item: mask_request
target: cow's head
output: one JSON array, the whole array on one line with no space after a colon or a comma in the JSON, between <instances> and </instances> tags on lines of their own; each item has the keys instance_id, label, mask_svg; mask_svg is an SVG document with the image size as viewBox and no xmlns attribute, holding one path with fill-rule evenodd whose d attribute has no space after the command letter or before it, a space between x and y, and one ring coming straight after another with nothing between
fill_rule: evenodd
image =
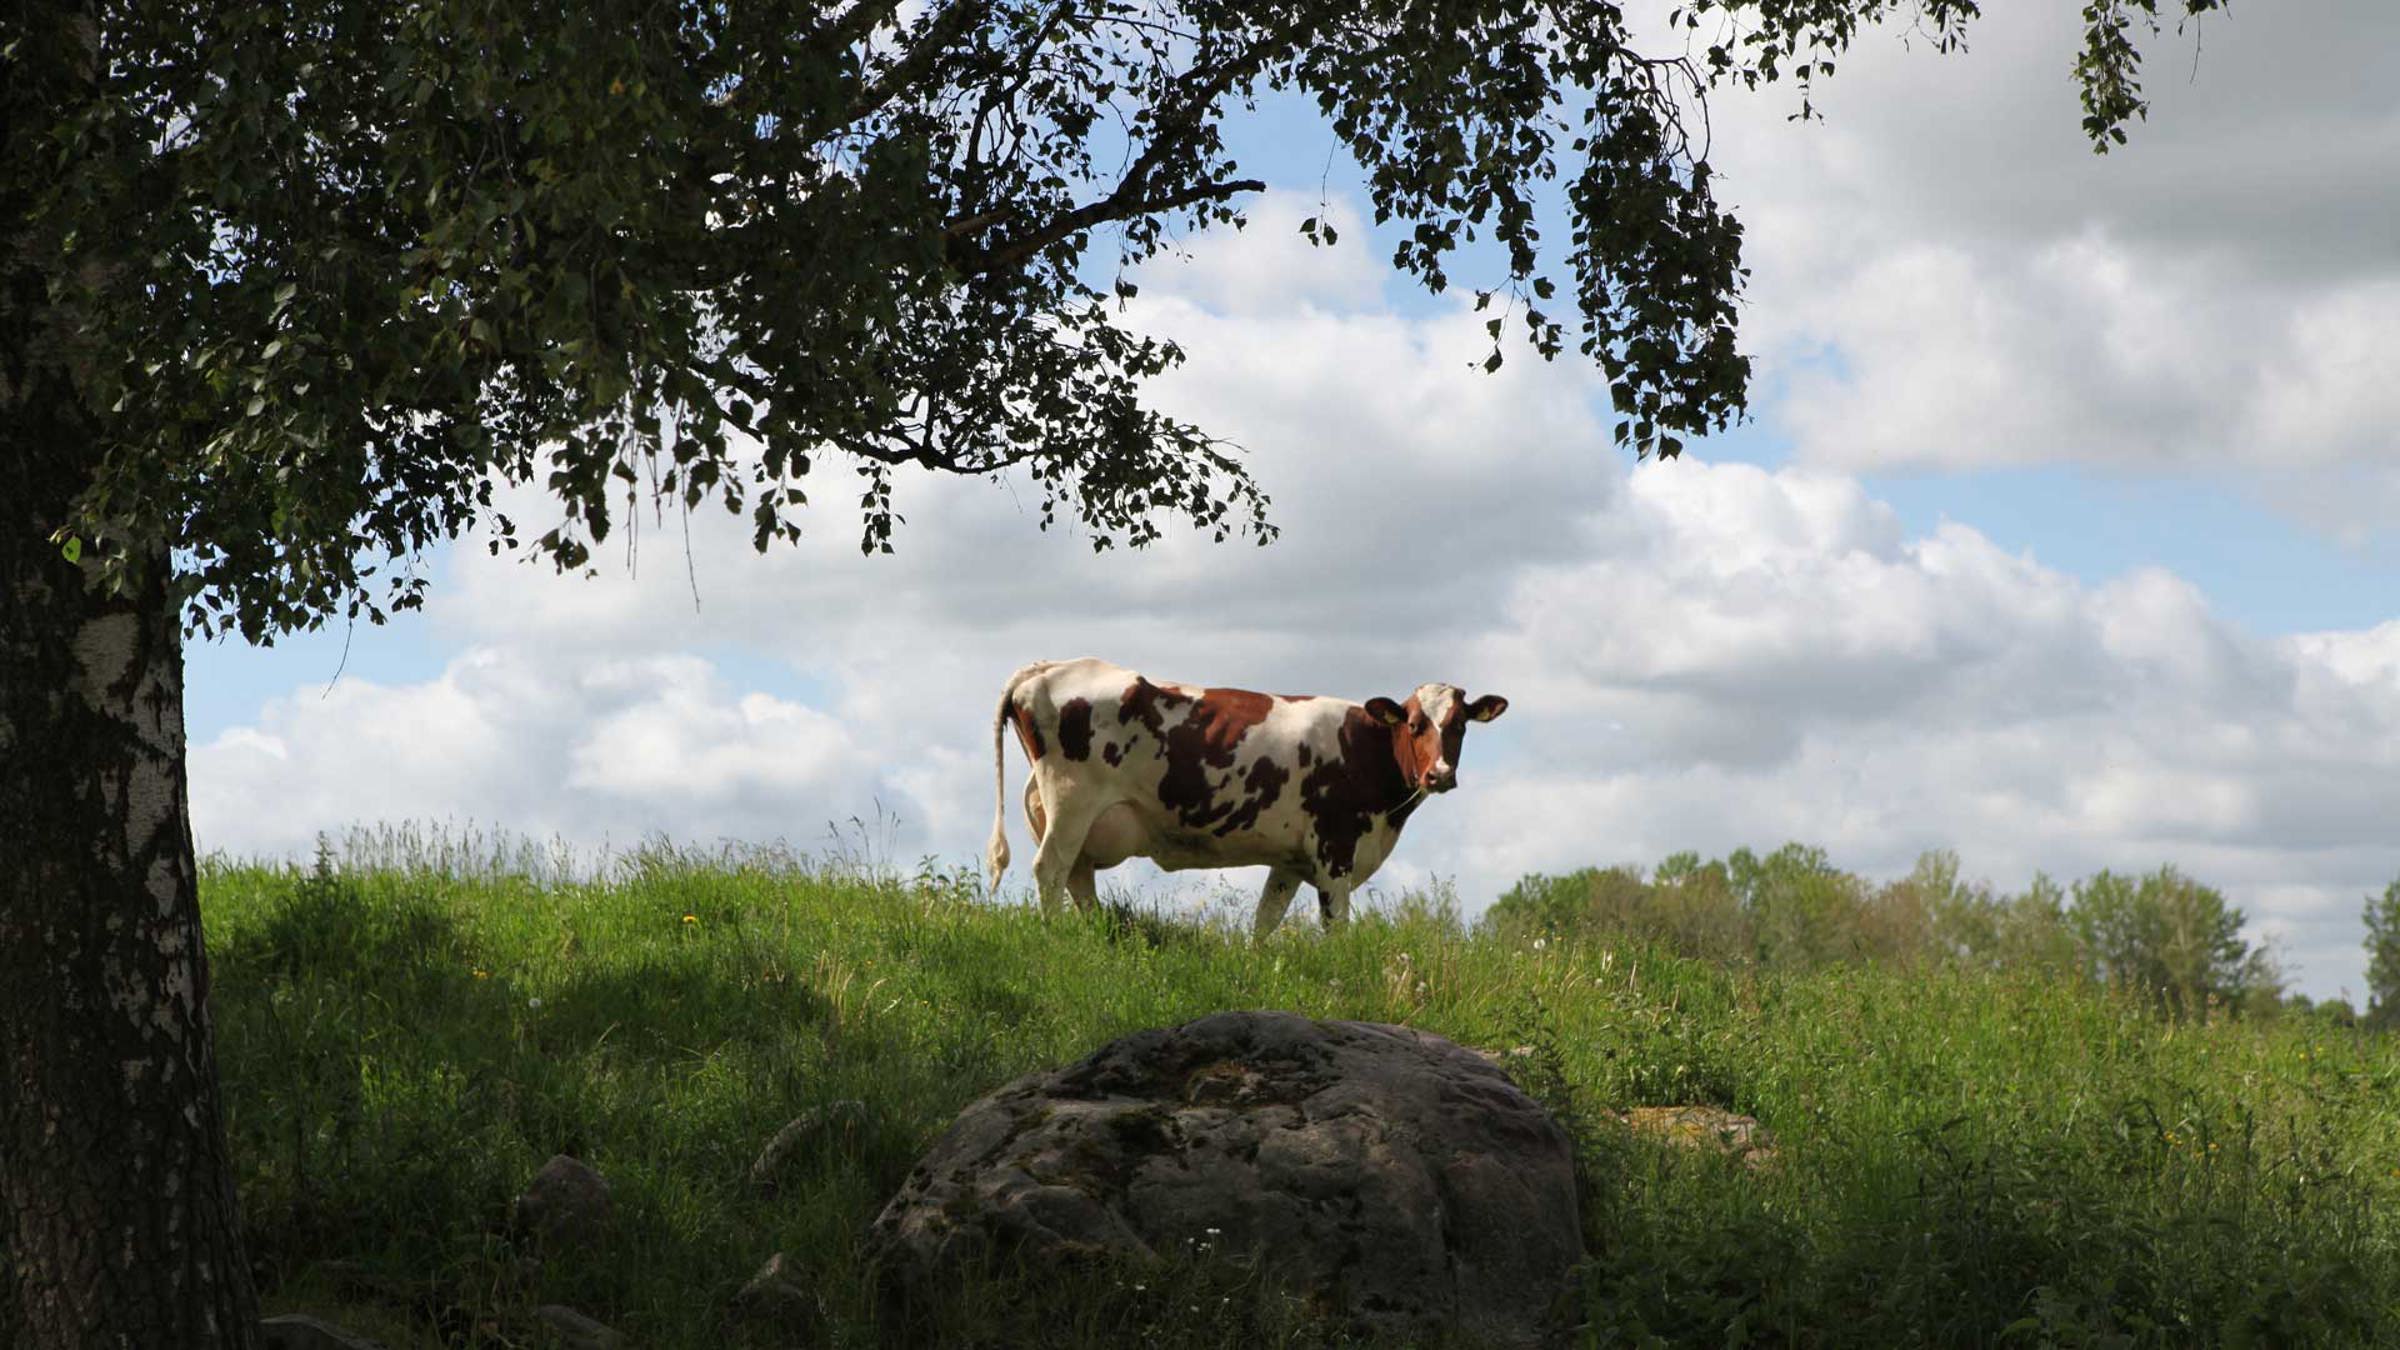
<instances>
[{"instance_id":1,"label":"cow's head","mask_svg":"<svg viewBox=\"0 0 2400 1350\"><path fill-rule=\"evenodd\" d=\"M1445 792L1456 786L1456 773L1467 721L1488 722L1500 716L1509 705L1504 697L1489 694L1470 702L1459 687L1445 684L1421 685L1404 704L1380 697L1368 700L1364 709L1380 723L1392 729L1395 754L1402 773L1412 791Z\"/></svg>"}]
</instances>

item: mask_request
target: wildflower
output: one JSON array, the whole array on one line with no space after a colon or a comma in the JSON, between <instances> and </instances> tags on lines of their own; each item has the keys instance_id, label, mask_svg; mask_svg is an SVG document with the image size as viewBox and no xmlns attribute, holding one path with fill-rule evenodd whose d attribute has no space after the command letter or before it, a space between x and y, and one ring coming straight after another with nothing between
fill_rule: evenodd
<instances>
[{"instance_id":1,"label":"wildflower","mask_svg":"<svg viewBox=\"0 0 2400 1350\"><path fill-rule=\"evenodd\" d=\"M480 980L489 978L489 971L478 966L473 969L473 978Z\"/></svg>"},{"instance_id":2,"label":"wildflower","mask_svg":"<svg viewBox=\"0 0 2400 1350\"><path fill-rule=\"evenodd\" d=\"M542 1005L542 999L538 996L533 996L528 998L528 1005L529 1009L538 1010Z\"/></svg>"},{"instance_id":3,"label":"wildflower","mask_svg":"<svg viewBox=\"0 0 2400 1350\"><path fill-rule=\"evenodd\" d=\"M698 921L696 915L691 913L686 913L681 917L681 922L686 925L695 925Z\"/></svg>"},{"instance_id":4,"label":"wildflower","mask_svg":"<svg viewBox=\"0 0 2400 1350\"><path fill-rule=\"evenodd\" d=\"M1540 951L1544 949L1546 945L1546 939L1538 937L1533 940L1532 945L1533 950Z\"/></svg>"}]
</instances>

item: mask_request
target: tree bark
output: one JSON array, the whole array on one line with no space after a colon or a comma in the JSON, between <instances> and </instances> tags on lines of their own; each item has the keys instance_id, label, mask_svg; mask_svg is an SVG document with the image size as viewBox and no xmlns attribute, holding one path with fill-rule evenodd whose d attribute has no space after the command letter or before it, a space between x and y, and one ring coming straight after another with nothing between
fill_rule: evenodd
<instances>
[{"instance_id":1,"label":"tree bark","mask_svg":"<svg viewBox=\"0 0 2400 1350\"><path fill-rule=\"evenodd\" d=\"M249 1344L257 1320L222 1127L186 787L179 622L157 568L138 597L96 597L47 538L73 478L74 453L27 436L72 438L59 418L28 417L21 402L0 440L0 1236L15 1294L0 1293L0 1345L190 1347Z\"/></svg>"},{"instance_id":2,"label":"tree bark","mask_svg":"<svg viewBox=\"0 0 2400 1350\"><path fill-rule=\"evenodd\" d=\"M29 234L24 160L0 167L0 1347L205 1347L256 1344L256 1302L242 1248L221 1115L187 800L180 625L162 545L134 595L108 596L87 584L92 558L73 564L49 538L90 478L100 438L78 392L72 325L50 305L54 253ZM0 95L0 151L26 151L26 129L48 92L20 87Z\"/></svg>"}]
</instances>

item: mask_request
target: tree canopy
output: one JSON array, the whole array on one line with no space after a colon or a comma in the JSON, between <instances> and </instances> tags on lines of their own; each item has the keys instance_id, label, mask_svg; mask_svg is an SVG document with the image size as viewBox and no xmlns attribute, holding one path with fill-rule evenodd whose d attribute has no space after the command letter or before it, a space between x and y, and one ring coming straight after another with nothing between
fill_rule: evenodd
<instances>
[{"instance_id":1,"label":"tree canopy","mask_svg":"<svg viewBox=\"0 0 2400 1350\"><path fill-rule=\"evenodd\" d=\"M1065 513L1108 541L1144 542L1175 518L1216 534L1271 533L1264 498L1232 447L1145 404L1142 383L1181 359L1176 346L1123 326L1124 271L1185 230L1228 222L1251 191L1220 132L1228 112L1273 90L1311 99L1361 167L1375 219L1405 225L1392 263L1439 292L1462 244L1485 239L1506 261L1472 283L1493 310L1491 363L1518 337L1547 357L1571 348L1606 372L1624 445L1661 456L1743 414L1749 365L1735 343L1742 229L1716 197L1703 110L1710 90L1790 79L1804 92L1865 27L1899 13L1941 50L1959 45L1974 0L1686 0L1644 28L1608 0L1469 0L1465 3L977 0L744 5L599 1L567 12L478 0L294 0L199 6L115 0L23 6L0 37L6 79L19 85L5 168L11 234L65 328L96 455L90 483L56 540L121 591L164 556L191 626L252 637L419 602L423 550L473 525L574 568L644 499L747 513L760 546L797 533L829 462L856 468L869 548L890 546L896 469L982 474L1022 465L1043 487L1045 525ZM2136 36L2162 22L2158 0L2101 0L2086 7L2078 78L2093 143L2104 150L2142 110ZM547 488L560 517L521 526L493 508L500 484ZM1555 182L1572 212L1564 248L1540 236L1534 199ZM2220 0L2167 0L2178 21Z\"/></svg>"},{"instance_id":2,"label":"tree canopy","mask_svg":"<svg viewBox=\"0 0 2400 1350\"><path fill-rule=\"evenodd\" d=\"M2395 880L2378 896L2368 896L2363 908L2368 958L2366 979L2370 1018L2376 1026L2400 1028L2400 880Z\"/></svg>"}]
</instances>

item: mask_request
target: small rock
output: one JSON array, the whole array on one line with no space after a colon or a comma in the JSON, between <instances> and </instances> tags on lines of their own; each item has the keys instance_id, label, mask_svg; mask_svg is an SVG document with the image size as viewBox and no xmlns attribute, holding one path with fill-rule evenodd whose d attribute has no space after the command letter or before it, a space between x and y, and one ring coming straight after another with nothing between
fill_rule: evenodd
<instances>
[{"instance_id":1,"label":"small rock","mask_svg":"<svg viewBox=\"0 0 2400 1350\"><path fill-rule=\"evenodd\" d=\"M1680 1147L1713 1149L1734 1157L1753 1170L1771 1164L1778 1151L1771 1133L1755 1118L1707 1105L1637 1107L1609 1114L1634 1131Z\"/></svg>"},{"instance_id":2,"label":"small rock","mask_svg":"<svg viewBox=\"0 0 2400 1350\"><path fill-rule=\"evenodd\" d=\"M735 1307L745 1315L768 1321L789 1321L813 1315L816 1310L816 1300L796 1277L791 1264L783 1253L777 1251L736 1295Z\"/></svg>"},{"instance_id":3,"label":"small rock","mask_svg":"<svg viewBox=\"0 0 2400 1350\"><path fill-rule=\"evenodd\" d=\"M785 1164L800 1149L830 1135L852 1140L860 1133L866 1119L865 1103L851 1099L843 1099L824 1104L801 1113L781 1128L764 1147L750 1170L751 1186L772 1193Z\"/></svg>"},{"instance_id":4,"label":"small rock","mask_svg":"<svg viewBox=\"0 0 2400 1350\"><path fill-rule=\"evenodd\" d=\"M587 1246L597 1242L605 1231L613 1208L608 1183L588 1165L564 1153L550 1159L515 1202L514 1218L517 1229L532 1236L547 1250Z\"/></svg>"},{"instance_id":5,"label":"small rock","mask_svg":"<svg viewBox=\"0 0 2400 1350\"><path fill-rule=\"evenodd\" d=\"M385 1350L381 1342L343 1329L317 1317L294 1313L264 1318L260 1325L260 1342L269 1350Z\"/></svg>"},{"instance_id":6,"label":"small rock","mask_svg":"<svg viewBox=\"0 0 2400 1350\"><path fill-rule=\"evenodd\" d=\"M620 1350L628 1343L622 1334L571 1308L561 1305L543 1305L535 1310L535 1317L555 1333L560 1344L570 1350Z\"/></svg>"}]
</instances>

